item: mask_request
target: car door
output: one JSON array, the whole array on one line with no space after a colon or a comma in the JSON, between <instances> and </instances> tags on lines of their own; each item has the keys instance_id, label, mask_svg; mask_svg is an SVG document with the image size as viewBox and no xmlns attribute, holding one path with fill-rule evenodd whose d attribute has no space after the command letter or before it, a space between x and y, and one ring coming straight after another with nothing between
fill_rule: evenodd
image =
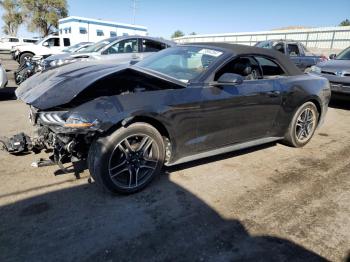
<instances>
[{"instance_id":1,"label":"car door","mask_svg":"<svg viewBox=\"0 0 350 262\"><path fill-rule=\"evenodd\" d=\"M138 57L139 49L139 39L137 38L127 38L129 39L125 39L117 41L113 43L101 52L101 54L98 58L98 59L107 60L114 60L119 61L122 63L126 63Z\"/></svg>"},{"instance_id":2,"label":"car door","mask_svg":"<svg viewBox=\"0 0 350 262\"><path fill-rule=\"evenodd\" d=\"M247 79L240 84L234 85L209 85L203 88L201 93L202 99L200 120L198 118L198 135L202 142L199 146L198 150L203 151L252 140L269 136L269 133L273 126L276 115L280 108L281 102L281 97L278 82L274 79L263 79L261 75L258 79L254 79L248 80L248 75L240 74ZM239 70L245 71L241 66L236 66L241 63L243 57L234 60L215 73L214 80L216 80L224 73L239 73ZM252 67L256 70L261 70L257 62ZM249 61L255 61L250 56Z\"/></svg>"}]
</instances>

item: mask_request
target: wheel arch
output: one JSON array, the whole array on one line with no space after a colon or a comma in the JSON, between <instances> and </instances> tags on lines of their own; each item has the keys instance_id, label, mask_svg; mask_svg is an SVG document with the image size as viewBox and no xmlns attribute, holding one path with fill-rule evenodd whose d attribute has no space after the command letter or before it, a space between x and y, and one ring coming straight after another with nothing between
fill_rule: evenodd
<instances>
[{"instance_id":1,"label":"wheel arch","mask_svg":"<svg viewBox=\"0 0 350 262\"><path fill-rule=\"evenodd\" d=\"M23 54L28 53L33 55L34 57L35 55L36 54L30 51L24 51L22 52L18 55L19 59L20 59Z\"/></svg>"},{"instance_id":2,"label":"wheel arch","mask_svg":"<svg viewBox=\"0 0 350 262\"><path fill-rule=\"evenodd\" d=\"M166 161L169 161L174 152L175 141L172 139L172 135L169 131L169 128L165 127L167 126L159 120L154 117L142 115L138 115L136 116L132 116L119 121L119 122L110 127L109 129L104 132L104 134L110 134L114 132L118 129L122 127L127 127L134 123L140 123L138 122L146 123L150 125L156 129L161 135L164 139L164 143L166 144Z\"/></svg>"}]
</instances>

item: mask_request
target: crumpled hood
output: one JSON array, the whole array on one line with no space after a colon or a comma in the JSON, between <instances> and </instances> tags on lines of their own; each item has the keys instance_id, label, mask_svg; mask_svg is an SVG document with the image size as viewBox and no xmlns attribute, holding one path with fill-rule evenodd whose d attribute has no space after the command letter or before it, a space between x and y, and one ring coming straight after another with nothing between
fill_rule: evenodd
<instances>
[{"instance_id":1,"label":"crumpled hood","mask_svg":"<svg viewBox=\"0 0 350 262\"><path fill-rule=\"evenodd\" d=\"M350 60L340 60L334 59L336 60L331 60L320 63L317 66L326 71L328 70L333 72L334 71L350 71Z\"/></svg>"},{"instance_id":2,"label":"crumpled hood","mask_svg":"<svg viewBox=\"0 0 350 262\"><path fill-rule=\"evenodd\" d=\"M77 62L36 74L25 81L17 88L16 93L17 98L41 110L47 109L68 103L82 91L96 81L113 73L127 69L130 65L116 65L109 63L104 63L94 61L96 62Z\"/></svg>"}]
</instances>

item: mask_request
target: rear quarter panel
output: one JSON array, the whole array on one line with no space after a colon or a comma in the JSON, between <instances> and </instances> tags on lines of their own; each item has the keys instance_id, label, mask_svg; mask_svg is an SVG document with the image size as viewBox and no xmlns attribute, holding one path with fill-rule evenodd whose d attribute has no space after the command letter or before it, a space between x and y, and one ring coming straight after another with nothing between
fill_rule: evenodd
<instances>
[{"instance_id":1,"label":"rear quarter panel","mask_svg":"<svg viewBox=\"0 0 350 262\"><path fill-rule=\"evenodd\" d=\"M308 101L313 101L319 109L320 113L320 122L322 123L325 115L327 111L330 98L331 94L328 80L322 77L312 76L308 74L303 74L305 75L292 76L281 78L279 82L279 86L282 96L282 100L281 109L276 117L275 128L276 135L283 136L288 128L291 121L295 113L301 105Z\"/></svg>"}]
</instances>

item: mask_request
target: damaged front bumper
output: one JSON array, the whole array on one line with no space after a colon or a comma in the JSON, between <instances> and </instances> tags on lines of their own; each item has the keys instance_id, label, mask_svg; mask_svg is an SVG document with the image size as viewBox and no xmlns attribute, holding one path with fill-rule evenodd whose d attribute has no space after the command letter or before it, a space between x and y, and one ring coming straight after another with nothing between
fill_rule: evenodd
<instances>
[{"instance_id":1,"label":"damaged front bumper","mask_svg":"<svg viewBox=\"0 0 350 262\"><path fill-rule=\"evenodd\" d=\"M72 117L67 117L67 111L47 112L38 112L35 108L31 108L29 118L33 125L36 126L36 133L32 138L24 133L20 133L10 137L0 137L0 150L7 151L8 153L17 155L31 152L38 153L44 150L48 153L50 153L49 159L47 160L40 159L39 161L33 163L32 166L38 167L51 165L52 164L57 164L63 172L68 173L63 164L71 162L74 163L84 161L86 160L90 145L92 142L98 129L97 121L90 123L76 116Z\"/></svg>"}]
</instances>

